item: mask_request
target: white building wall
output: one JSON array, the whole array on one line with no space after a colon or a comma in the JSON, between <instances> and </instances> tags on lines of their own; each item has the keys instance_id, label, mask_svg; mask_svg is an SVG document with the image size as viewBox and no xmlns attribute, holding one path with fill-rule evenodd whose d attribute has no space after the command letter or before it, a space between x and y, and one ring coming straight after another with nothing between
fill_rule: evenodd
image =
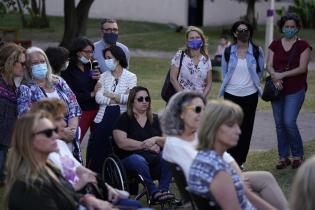
<instances>
[{"instance_id":1,"label":"white building wall","mask_svg":"<svg viewBox=\"0 0 315 210\"><path fill-rule=\"evenodd\" d=\"M154 22L165 23L173 23L186 26L188 18L188 0L95 0L90 9L89 17L98 18L111 17L117 19ZM235 1L227 0L216 0L213 2L209 0L204 0L204 26L215 25L230 24L246 13L246 4ZM47 15L63 16L63 0L46 0ZM256 14L258 14L258 23L265 23L266 10L268 6L268 2L262 1L256 3ZM284 5L287 8L288 3L280 3L276 2L276 8L280 8ZM80 1L76 0L77 4Z\"/></svg>"},{"instance_id":2,"label":"white building wall","mask_svg":"<svg viewBox=\"0 0 315 210\"><path fill-rule=\"evenodd\" d=\"M247 3L239 3L238 1L224 0L216 0L212 2L208 0L204 0L204 17L203 22L205 26L214 25L219 25L230 24L234 22L246 14L247 7ZM255 7L255 11L258 22L258 24L266 23L266 13L270 3L265 1L259 1L261 2L256 2ZM282 3L277 2L274 9L279 9L283 7L287 8L289 4L288 2Z\"/></svg>"}]
</instances>

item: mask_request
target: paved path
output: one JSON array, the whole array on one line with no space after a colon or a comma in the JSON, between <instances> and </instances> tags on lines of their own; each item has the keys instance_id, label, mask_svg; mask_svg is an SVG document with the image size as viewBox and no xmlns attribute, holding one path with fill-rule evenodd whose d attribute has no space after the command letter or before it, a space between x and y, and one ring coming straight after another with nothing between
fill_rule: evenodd
<instances>
[{"instance_id":1,"label":"paved path","mask_svg":"<svg viewBox=\"0 0 315 210\"><path fill-rule=\"evenodd\" d=\"M273 118L272 112L260 112L260 111L256 113L256 115L252 139L250 150L267 150L277 148L277 142L275 126ZM315 112L301 112L297 121L303 141L305 142L310 140L315 139Z\"/></svg>"}]
</instances>

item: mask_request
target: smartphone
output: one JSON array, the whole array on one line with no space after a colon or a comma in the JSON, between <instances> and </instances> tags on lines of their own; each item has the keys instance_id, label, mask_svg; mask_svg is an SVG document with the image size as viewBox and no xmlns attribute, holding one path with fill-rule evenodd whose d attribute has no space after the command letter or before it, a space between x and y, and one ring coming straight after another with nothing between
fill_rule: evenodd
<instances>
[{"instance_id":1,"label":"smartphone","mask_svg":"<svg viewBox=\"0 0 315 210\"><path fill-rule=\"evenodd\" d=\"M99 69L100 68L97 60L94 60L92 63L92 69Z\"/></svg>"}]
</instances>

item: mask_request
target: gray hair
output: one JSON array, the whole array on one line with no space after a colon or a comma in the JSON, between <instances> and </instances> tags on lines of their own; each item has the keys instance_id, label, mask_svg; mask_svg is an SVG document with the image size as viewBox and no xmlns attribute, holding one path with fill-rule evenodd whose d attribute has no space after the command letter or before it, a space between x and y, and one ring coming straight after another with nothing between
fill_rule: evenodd
<instances>
[{"instance_id":1,"label":"gray hair","mask_svg":"<svg viewBox=\"0 0 315 210\"><path fill-rule=\"evenodd\" d=\"M202 99L205 105L206 103L206 99L200 93L192 91L185 90L177 93L171 98L164 111L161 115L160 118L161 126L163 133L163 134L171 136L181 135L184 131L184 122L180 117L181 114L184 109L184 107L190 104L193 99L198 98Z\"/></svg>"},{"instance_id":2,"label":"gray hair","mask_svg":"<svg viewBox=\"0 0 315 210\"><path fill-rule=\"evenodd\" d=\"M47 56L43 50L41 48L37 47L31 47L26 50L26 64L27 70L25 76L25 80L27 81L31 81L32 79L31 69L32 67L30 63L30 55L35 53L39 53L39 54L43 55L45 61L47 65L48 70L46 78L48 82L48 83L50 86L53 82L52 69Z\"/></svg>"}]
</instances>

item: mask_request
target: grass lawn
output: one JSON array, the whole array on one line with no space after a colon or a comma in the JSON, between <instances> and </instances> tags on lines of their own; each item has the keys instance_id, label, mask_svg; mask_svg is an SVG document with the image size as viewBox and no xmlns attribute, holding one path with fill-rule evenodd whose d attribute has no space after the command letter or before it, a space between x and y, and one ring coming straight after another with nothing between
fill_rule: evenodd
<instances>
[{"instance_id":1,"label":"grass lawn","mask_svg":"<svg viewBox=\"0 0 315 210\"><path fill-rule=\"evenodd\" d=\"M164 101L161 100L160 93L164 80L164 78L168 69L170 61L166 59L133 57L130 61L130 70L136 74L138 78L138 84L149 88L150 93L152 98L152 106L153 110L157 112L163 109L165 105ZM305 101L302 109L306 111L315 111L315 71L310 71L308 77L308 89ZM218 98L218 94L221 83L219 82L214 82L208 98L213 99ZM262 110L264 111L271 110L271 106L269 102L264 102L263 100L259 100L258 106L258 110Z\"/></svg>"},{"instance_id":2,"label":"grass lawn","mask_svg":"<svg viewBox=\"0 0 315 210\"><path fill-rule=\"evenodd\" d=\"M184 33L176 33L166 25L160 24L140 22L123 21L119 21L120 31L120 41L124 43L131 48L140 48L146 50L157 50L174 52L184 44ZM166 59L152 58L144 58L139 57L131 59L130 70L138 75L138 84L148 87L151 94L153 111L157 112L163 109L165 104L160 98L160 92L170 61ZM291 182L295 172L291 168L279 171L274 170L274 165L277 158L276 150L265 152L260 152L250 153L246 167L249 170L264 170L271 171L276 177L287 196L290 191ZM50 29L21 29L21 34L20 39L24 39L57 41L61 40L63 29L63 19L59 17L50 17L51 25ZM305 101L302 110L315 112L315 70L309 73L308 83L309 85ZM220 32L227 27L223 26L221 27L205 27L204 30L209 39L209 44L210 52L213 54ZM21 28L17 16L12 15L8 15L0 18L0 27L12 27ZM89 20L87 35L89 37L95 38L99 36L99 24L100 20L94 19ZM315 41L314 30L302 30L301 37L307 39L314 47ZM264 36L264 27L259 27L255 35L255 41L259 44L263 46ZM220 83L214 81L212 89L209 95L209 99L214 99L218 97ZM306 158L314 153L315 147L315 139L305 145ZM271 110L270 104L259 99L258 110ZM3 194L3 188L0 188L0 200ZM311 53L314 55L314 51Z\"/></svg>"},{"instance_id":3,"label":"grass lawn","mask_svg":"<svg viewBox=\"0 0 315 210\"><path fill-rule=\"evenodd\" d=\"M130 48L137 49L166 51L175 52L176 50L184 45L184 32L179 33L173 32L175 30L164 24L152 23L145 22L123 21L118 20L120 34L119 41L125 44ZM63 18L59 17L50 16L50 28L46 29L21 29L21 25L19 17L16 15L6 15L0 19L0 28L16 28L20 29L20 39L24 39L39 40L43 41L47 40L55 42L61 42L64 27ZM204 32L209 39L209 48L210 54L214 54L222 30L229 30L230 26L217 26L213 27L203 27ZM89 19L87 32L86 36L92 39L97 39L100 35L99 27L100 19ZM264 46L265 26L259 26L254 35L254 41L261 46ZM309 41L313 47L315 44L314 30L305 29L300 32L300 37ZM275 37L280 36L275 26ZM312 52L313 59L315 54L314 49Z\"/></svg>"}]
</instances>

